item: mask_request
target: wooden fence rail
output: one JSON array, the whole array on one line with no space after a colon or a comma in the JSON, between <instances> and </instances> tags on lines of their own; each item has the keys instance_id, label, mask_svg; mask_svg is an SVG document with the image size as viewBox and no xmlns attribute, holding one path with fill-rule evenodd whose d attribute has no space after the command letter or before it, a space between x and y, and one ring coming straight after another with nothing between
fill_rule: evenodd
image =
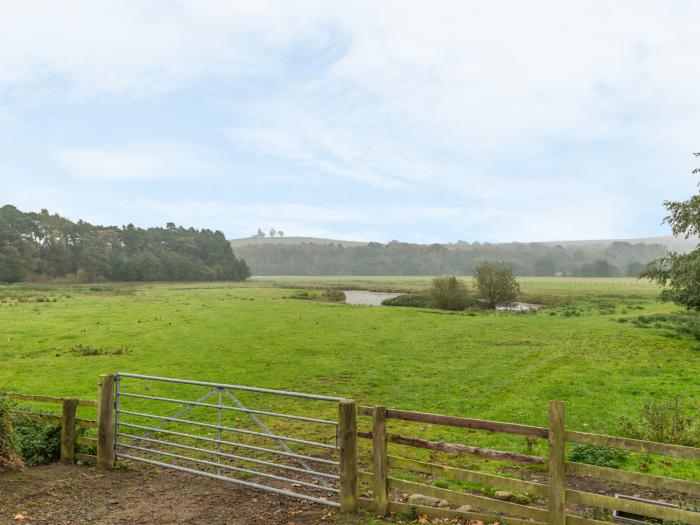
<instances>
[{"instance_id":1,"label":"wooden fence rail","mask_svg":"<svg viewBox=\"0 0 700 525\"><path fill-rule=\"evenodd\" d=\"M459 517L486 522L500 520L517 525L531 524L564 525L602 525L606 522L567 513L567 505L578 505L625 512L661 520L700 525L700 513L671 506L627 499L569 489L566 484L566 475L586 476L610 482L643 486L658 490L700 496L700 483L691 481L566 461L566 442L588 444L695 460L700 460L700 448L578 432L567 430L565 425L564 402L552 400L549 404L549 428L390 409L382 406L358 408L359 415L373 417L371 432L358 432L358 437L372 439L373 473L361 472L360 479L373 487L373 499L369 503L377 515L414 510L435 517ZM391 419L548 439L549 454L546 458L465 445L390 434L387 427ZM388 443L448 452L462 452L509 462L546 464L548 472L546 484L533 482L391 455L386 451ZM536 500L546 500L546 506L535 506L452 490L392 477L391 470L406 470L432 477L479 484L494 490L505 490L528 495ZM390 500L391 490L422 495L446 500L452 505L469 505L481 510L477 512L461 512L454 509L415 505Z\"/></svg>"}]
</instances>

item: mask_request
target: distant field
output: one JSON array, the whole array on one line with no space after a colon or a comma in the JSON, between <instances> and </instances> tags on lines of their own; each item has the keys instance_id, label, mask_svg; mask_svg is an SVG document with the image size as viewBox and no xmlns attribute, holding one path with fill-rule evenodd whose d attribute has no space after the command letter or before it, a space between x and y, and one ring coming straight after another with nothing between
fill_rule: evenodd
<instances>
[{"instance_id":1,"label":"distant field","mask_svg":"<svg viewBox=\"0 0 700 525\"><path fill-rule=\"evenodd\" d=\"M140 284L80 286L0 286L0 389L94 398L98 373L121 371L198 379L353 397L364 403L379 403L402 408L534 424L546 424L546 401L557 398L567 401L567 416L572 428L614 432L620 415L634 416L647 396L667 397L680 394L700 404L700 352L694 350L695 341L660 328L641 328L632 323L637 316L673 312L676 307L655 302L656 289L647 283L628 279L520 279L527 294L559 295L570 304L565 307L543 309L536 313L450 313L412 308L364 307L291 299L292 291L279 286L355 285L377 289L419 289L427 283L426 277L358 278L272 278L244 283ZM475 443L498 443L500 438L474 433L468 438ZM98 349L97 355L82 354L78 345ZM506 445L522 451L524 443L510 441ZM667 467L656 462L651 470L661 472Z\"/></svg>"},{"instance_id":2,"label":"distant field","mask_svg":"<svg viewBox=\"0 0 700 525\"><path fill-rule=\"evenodd\" d=\"M539 295L567 299L576 298L597 297L636 296L648 298L656 297L661 289L657 285L647 280L641 280L634 278L590 278L568 277L518 277L523 295L535 297ZM365 289L377 291L416 292L424 291L430 286L431 276L266 276L252 277L252 283L264 283L281 287L319 287L328 286L352 289ZM472 276L461 277L473 286Z\"/></svg>"}]
</instances>

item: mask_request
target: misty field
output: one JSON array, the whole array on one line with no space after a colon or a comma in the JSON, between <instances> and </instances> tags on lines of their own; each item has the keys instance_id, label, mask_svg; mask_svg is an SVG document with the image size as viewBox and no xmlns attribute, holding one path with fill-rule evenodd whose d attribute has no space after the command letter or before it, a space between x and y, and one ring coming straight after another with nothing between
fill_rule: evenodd
<instances>
[{"instance_id":1,"label":"misty field","mask_svg":"<svg viewBox=\"0 0 700 525\"><path fill-rule=\"evenodd\" d=\"M94 398L98 374L119 371L221 382L352 397L365 404L380 403L393 407L515 422L545 425L547 400L560 399L567 401L567 420L573 429L615 433L620 416L635 417L647 396L669 398L679 393L694 403L700 401L700 355L694 338L675 332L653 317L678 311L676 306L656 302L657 287L632 279L520 279L525 296L557 297L561 305L527 313L462 312L450 313L425 309L351 306L290 298L297 291L283 287L337 285L378 289L421 289L428 278L364 278L273 278L245 283L153 284L117 284L70 286L8 286L0 288L0 390ZM474 434L474 444L512 438ZM657 463L650 470L663 473L667 466Z\"/></svg>"}]
</instances>

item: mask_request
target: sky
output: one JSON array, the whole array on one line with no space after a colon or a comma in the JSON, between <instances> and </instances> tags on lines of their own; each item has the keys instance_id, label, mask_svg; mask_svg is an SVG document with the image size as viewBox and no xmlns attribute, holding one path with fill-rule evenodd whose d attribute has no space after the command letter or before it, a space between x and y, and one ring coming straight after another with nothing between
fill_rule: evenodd
<instances>
[{"instance_id":1,"label":"sky","mask_svg":"<svg viewBox=\"0 0 700 525\"><path fill-rule=\"evenodd\" d=\"M170 223L221 230L230 238L249 237L260 227L297 235L357 240L426 242L475 241L496 242L640 237L665 234L663 199L685 199L698 190L693 151L700 151L700 1L430 1L238 1L234 0L66 1L0 1L0 205L10 203L26 211L48 210L98 224L156 226Z\"/></svg>"}]
</instances>

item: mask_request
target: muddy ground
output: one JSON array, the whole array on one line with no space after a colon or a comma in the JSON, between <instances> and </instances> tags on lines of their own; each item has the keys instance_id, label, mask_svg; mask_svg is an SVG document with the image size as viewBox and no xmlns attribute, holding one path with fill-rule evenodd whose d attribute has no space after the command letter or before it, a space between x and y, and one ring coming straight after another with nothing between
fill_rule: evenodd
<instances>
[{"instance_id":1,"label":"muddy ground","mask_svg":"<svg viewBox=\"0 0 700 525\"><path fill-rule=\"evenodd\" d=\"M372 516L340 517L335 509L271 494L251 491L231 484L207 478L140 465L131 465L111 471L101 471L92 467L52 464L17 472L0 474L0 523L5 524L121 524L216 524L247 525L268 524L273 525L350 524L373 523Z\"/></svg>"}]
</instances>

